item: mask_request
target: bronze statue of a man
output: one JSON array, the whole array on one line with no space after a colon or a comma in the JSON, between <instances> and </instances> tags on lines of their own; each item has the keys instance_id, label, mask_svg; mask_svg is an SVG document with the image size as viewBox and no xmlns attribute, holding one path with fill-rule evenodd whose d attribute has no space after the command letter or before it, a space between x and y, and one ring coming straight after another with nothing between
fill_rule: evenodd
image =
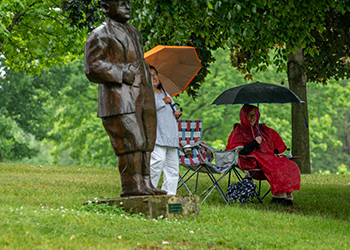
<instances>
[{"instance_id":1,"label":"bronze statue of a man","mask_svg":"<svg viewBox=\"0 0 350 250\"><path fill-rule=\"evenodd\" d=\"M121 196L154 195L166 194L166 192L155 188L150 181L150 155L154 147L156 134L156 112L153 86L148 66L144 59L144 55L141 34L137 29L127 22L131 17L130 0L101 0L102 9L106 17L105 22L94 30L87 38L85 46L85 73L90 81L99 84L98 105L98 117L102 118L103 125L110 138L111 143L115 153L118 157L118 166L121 177L122 189Z\"/></svg>"}]
</instances>

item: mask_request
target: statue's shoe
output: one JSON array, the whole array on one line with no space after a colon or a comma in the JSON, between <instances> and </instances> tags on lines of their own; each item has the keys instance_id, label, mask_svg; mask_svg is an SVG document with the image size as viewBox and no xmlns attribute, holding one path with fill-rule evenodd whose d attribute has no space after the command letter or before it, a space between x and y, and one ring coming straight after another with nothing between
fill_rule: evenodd
<instances>
[{"instance_id":1,"label":"statue's shoe","mask_svg":"<svg viewBox=\"0 0 350 250\"><path fill-rule=\"evenodd\" d=\"M155 195L166 195L167 193L166 191L159 189L155 188L152 183L150 179L150 176L149 175L145 175L143 176L144 182L144 183L146 190L153 192L154 192Z\"/></svg>"},{"instance_id":2,"label":"statue's shoe","mask_svg":"<svg viewBox=\"0 0 350 250\"><path fill-rule=\"evenodd\" d=\"M149 190L145 189L134 189L130 190L130 189L126 191L124 189L121 193L121 197L134 196L138 196L151 195L155 195L155 193Z\"/></svg>"}]
</instances>

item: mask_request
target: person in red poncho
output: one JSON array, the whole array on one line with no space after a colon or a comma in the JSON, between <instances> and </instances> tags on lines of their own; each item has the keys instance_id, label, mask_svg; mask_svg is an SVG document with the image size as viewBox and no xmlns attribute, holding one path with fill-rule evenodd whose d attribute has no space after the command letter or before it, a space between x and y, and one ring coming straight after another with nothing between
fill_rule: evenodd
<instances>
[{"instance_id":1,"label":"person in red poncho","mask_svg":"<svg viewBox=\"0 0 350 250\"><path fill-rule=\"evenodd\" d=\"M259 166L268 180L271 186L271 191L273 195L271 202L287 206L293 205L293 197L292 192L295 190L300 190L300 170L296 163L291 160L285 158L283 154L287 147L277 132L264 124L259 124L259 136L258 133L257 123L258 110L256 106L245 104L240 111L241 124L236 124L228 139L226 150L231 150L238 146L245 146L239 153L241 155L251 155L257 158L240 157L238 164L241 170L257 169L257 161Z\"/></svg>"}]
</instances>

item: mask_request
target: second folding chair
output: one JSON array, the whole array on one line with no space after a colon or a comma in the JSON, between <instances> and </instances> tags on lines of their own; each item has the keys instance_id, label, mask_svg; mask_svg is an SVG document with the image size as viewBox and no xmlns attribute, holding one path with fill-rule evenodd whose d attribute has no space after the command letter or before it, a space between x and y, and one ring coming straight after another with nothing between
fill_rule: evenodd
<instances>
[{"instance_id":1,"label":"second folding chair","mask_svg":"<svg viewBox=\"0 0 350 250\"><path fill-rule=\"evenodd\" d=\"M238 161L238 151L244 147L238 147L233 150L220 151L210 147L203 141L201 140L202 132L202 120L178 120L179 132L179 148L178 152L180 165L187 169L184 174L179 176L179 184L178 189L183 186L186 188L190 195L196 194L198 185L199 175L200 173L205 174L208 176L211 182L208 188L199 195L201 197L205 195L202 201L203 203L213 191L215 188L218 192L226 204L229 202L226 197L225 193L220 185L220 183L224 177L232 171L237 171L235 168ZM186 182L194 176L196 176L194 192L192 193ZM216 179L215 175L222 175ZM215 165L213 162L215 155Z\"/></svg>"}]
</instances>

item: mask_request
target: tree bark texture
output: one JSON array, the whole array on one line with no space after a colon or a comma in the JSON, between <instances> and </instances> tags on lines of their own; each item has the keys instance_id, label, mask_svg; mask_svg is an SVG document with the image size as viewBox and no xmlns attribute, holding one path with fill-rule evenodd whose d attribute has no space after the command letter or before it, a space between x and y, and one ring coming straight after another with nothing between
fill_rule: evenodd
<instances>
[{"instance_id":1,"label":"tree bark texture","mask_svg":"<svg viewBox=\"0 0 350 250\"><path fill-rule=\"evenodd\" d=\"M288 77L289 85L290 89L294 92L306 102L303 104L292 104L292 154L296 156L301 156L301 158L294 161L298 164L302 174L311 174L310 153L309 130L305 123L305 118L308 125L308 113L307 98L306 81L307 79L305 71L303 67L304 58L302 49L298 49L294 54L288 54Z\"/></svg>"},{"instance_id":2,"label":"tree bark texture","mask_svg":"<svg viewBox=\"0 0 350 250\"><path fill-rule=\"evenodd\" d=\"M345 114L344 117L344 121L345 127L344 132L345 130L344 134L344 138L343 149L346 154L350 155L350 137L349 128L348 123L349 125L349 119L347 114Z\"/></svg>"}]
</instances>

